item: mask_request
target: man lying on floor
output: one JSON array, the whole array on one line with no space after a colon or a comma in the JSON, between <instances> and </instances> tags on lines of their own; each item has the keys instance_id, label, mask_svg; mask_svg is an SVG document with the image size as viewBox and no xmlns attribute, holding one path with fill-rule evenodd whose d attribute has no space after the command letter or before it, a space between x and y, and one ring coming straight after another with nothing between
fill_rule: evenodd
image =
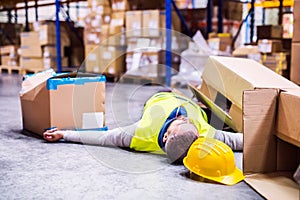
<instances>
[{"instance_id":1,"label":"man lying on floor","mask_svg":"<svg viewBox=\"0 0 300 200\"><path fill-rule=\"evenodd\" d=\"M191 100L183 96L169 92L159 92L154 95L146 102L141 120L131 125L125 127L121 127L106 131L83 131L61 130L54 129L46 131L43 136L46 141L53 142L63 139L72 142L84 142L84 144L107 146L129 147L134 150L139 151L162 153L166 153L170 163L181 163L183 159L186 155L191 145L197 138L202 137L214 138L225 143L233 150L242 150L243 144L243 137L241 133L233 133L214 129L207 121L207 116L201 107Z\"/></svg>"}]
</instances>

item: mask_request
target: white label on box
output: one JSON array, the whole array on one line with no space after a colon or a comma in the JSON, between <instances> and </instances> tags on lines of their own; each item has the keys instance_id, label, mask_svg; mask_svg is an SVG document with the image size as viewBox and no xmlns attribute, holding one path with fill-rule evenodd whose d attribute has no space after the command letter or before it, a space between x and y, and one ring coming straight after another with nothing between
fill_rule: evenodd
<instances>
[{"instance_id":1,"label":"white label on box","mask_svg":"<svg viewBox=\"0 0 300 200\"><path fill-rule=\"evenodd\" d=\"M104 116L103 112L94 112L90 113L83 113L82 116L82 128L85 129L102 128L103 126L104 120Z\"/></svg>"},{"instance_id":2,"label":"white label on box","mask_svg":"<svg viewBox=\"0 0 300 200\"><path fill-rule=\"evenodd\" d=\"M96 61L97 57L95 53L89 53L88 58L90 61Z\"/></svg>"},{"instance_id":3,"label":"white label on box","mask_svg":"<svg viewBox=\"0 0 300 200\"><path fill-rule=\"evenodd\" d=\"M110 52L103 52L103 59L108 59L106 60L111 59L112 59L112 53Z\"/></svg>"},{"instance_id":4,"label":"white label on box","mask_svg":"<svg viewBox=\"0 0 300 200\"><path fill-rule=\"evenodd\" d=\"M45 40L47 37L47 31L45 29L41 29L43 30L40 30L39 35L39 39L41 40Z\"/></svg>"},{"instance_id":5,"label":"white label on box","mask_svg":"<svg viewBox=\"0 0 300 200\"><path fill-rule=\"evenodd\" d=\"M141 48L145 48L149 47L150 43L150 39L146 38L138 38L136 48L140 49Z\"/></svg>"},{"instance_id":6,"label":"white label on box","mask_svg":"<svg viewBox=\"0 0 300 200\"><path fill-rule=\"evenodd\" d=\"M139 67L141 58L142 57L142 53L140 52L135 52L133 55L132 61L131 70L137 69Z\"/></svg>"},{"instance_id":7,"label":"white label on box","mask_svg":"<svg viewBox=\"0 0 300 200\"><path fill-rule=\"evenodd\" d=\"M114 67L109 67L108 71L110 74L114 74L115 72L115 71Z\"/></svg>"},{"instance_id":8,"label":"white label on box","mask_svg":"<svg viewBox=\"0 0 300 200\"><path fill-rule=\"evenodd\" d=\"M95 66L93 69L94 72L99 72L99 70L98 66Z\"/></svg>"}]
</instances>

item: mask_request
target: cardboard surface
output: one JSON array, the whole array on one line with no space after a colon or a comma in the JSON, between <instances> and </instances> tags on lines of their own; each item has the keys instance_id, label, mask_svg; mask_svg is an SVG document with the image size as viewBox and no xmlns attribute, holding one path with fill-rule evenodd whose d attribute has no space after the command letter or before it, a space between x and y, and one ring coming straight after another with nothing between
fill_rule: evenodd
<instances>
[{"instance_id":1,"label":"cardboard surface","mask_svg":"<svg viewBox=\"0 0 300 200\"><path fill-rule=\"evenodd\" d=\"M85 79L84 77L80 78L75 78L74 83L65 83L58 85L56 89L49 89L50 103L50 111L51 115L50 118L52 126L56 126L60 129L83 129L83 115L90 113L105 112L105 82L88 82L78 80L80 79ZM67 76L50 78L47 83L59 79L61 80ZM102 124L95 128L99 128L103 127L103 121Z\"/></svg>"},{"instance_id":2,"label":"cardboard surface","mask_svg":"<svg viewBox=\"0 0 300 200\"><path fill-rule=\"evenodd\" d=\"M281 92L279 98L278 112L277 119L277 133L276 131L277 136L283 140L293 144L299 147L300 147L300 125L299 121L300 111L300 107L297 105L300 105L300 88L298 89L291 90Z\"/></svg>"},{"instance_id":3,"label":"cardboard surface","mask_svg":"<svg viewBox=\"0 0 300 200\"><path fill-rule=\"evenodd\" d=\"M254 60L242 58L238 58L215 56L210 56L207 60L205 68L202 77L206 83L214 88L222 94L238 107L242 109L242 96L244 90L252 90L256 88L297 88L298 86L264 66Z\"/></svg>"},{"instance_id":4,"label":"cardboard surface","mask_svg":"<svg viewBox=\"0 0 300 200\"><path fill-rule=\"evenodd\" d=\"M126 14L126 35L127 37L131 37L142 36L142 22L143 12L141 11L135 10L137 11L127 11Z\"/></svg>"},{"instance_id":5,"label":"cardboard surface","mask_svg":"<svg viewBox=\"0 0 300 200\"><path fill-rule=\"evenodd\" d=\"M82 123L83 116L88 114L90 117L93 112L95 117L100 115L96 113L105 113L105 78L103 77L88 75L67 74L59 76L52 70L48 70L28 77L22 82L22 91L20 92L20 96L22 111L23 125L23 129L27 130L40 135L48 128L55 126L61 129L81 129L92 123L100 121L94 118L85 119L85 124ZM102 124L98 123L96 128L101 128L104 124L104 117L102 117Z\"/></svg>"},{"instance_id":6,"label":"cardboard surface","mask_svg":"<svg viewBox=\"0 0 300 200\"><path fill-rule=\"evenodd\" d=\"M275 173L271 174L253 174L246 177L246 182L251 186L258 192L263 195L266 199L279 200L287 199L291 200L294 199L296 200L300 198L299 188L295 182L294 182L289 178L286 177L291 175L289 174L291 173L283 173L281 174Z\"/></svg>"},{"instance_id":7,"label":"cardboard surface","mask_svg":"<svg viewBox=\"0 0 300 200\"><path fill-rule=\"evenodd\" d=\"M22 32L20 35L21 45L24 46L31 46L33 45L40 46L39 39L38 41L39 36L39 32L35 31L31 31L29 32Z\"/></svg>"},{"instance_id":8,"label":"cardboard surface","mask_svg":"<svg viewBox=\"0 0 300 200\"><path fill-rule=\"evenodd\" d=\"M143 36L146 37L159 37L160 35L160 30L161 26L160 21L160 11L158 10L144 10L142 13L142 27L144 28L142 31Z\"/></svg>"},{"instance_id":9,"label":"cardboard surface","mask_svg":"<svg viewBox=\"0 0 300 200\"><path fill-rule=\"evenodd\" d=\"M245 181L267 199L299 199L299 187L293 179L291 175L296 169L300 161L300 149L293 145L279 139L275 136L276 130L276 112L278 95L280 90L274 89L256 89L251 91L245 91L243 97L243 124L244 128L243 171L245 173L246 177Z\"/></svg>"},{"instance_id":10,"label":"cardboard surface","mask_svg":"<svg viewBox=\"0 0 300 200\"><path fill-rule=\"evenodd\" d=\"M295 142L299 137L299 110L296 106L299 102L300 91L298 86L256 62L251 60L239 58L231 58L211 56L208 60L202 77L206 86L206 91L204 85L201 89L208 94L212 93L214 99L216 91L222 94L232 102L230 110L231 118L237 114L237 119L241 121L240 117L242 113L242 126L244 138L243 157L243 171L246 177L245 181L266 198L269 199L299 199L299 187L293 179L291 175L295 172L300 162L300 149Z\"/></svg>"},{"instance_id":11,"label":"cardboard surface","mask_svg":"<svg viewBox=\"0 0 300 200\"><path fill-rule=\"evenodd\" d=\"M44 132L45 128L50 127L50 117L49 98L49 94L46 88L46 80L53 76L53 70L49 70L41 73L37 76L33 76L30 78L25 79L22 83L22 89L20 92L20 98L22 110L23 129L28 130L35 133L41 134Z\"/></svg>"},{"instance_id":12,"label":"cardboard surface","mask_svg":"<svg viewBox=\"0 0 300 200\"><path fill-rule=\"evenodd\" d=\"M256 90L249 90L244 92L243 99L243 118L244 140L244 147L243 151L244 157L244 164L243 162L244 173L262 173L276 171L276 139L274 135L275 131L275 118L278 89L258 89Z\"/></svg>"},{"instance_id":13,"label":"cardboard surface","mask_svg":"<svg viewBox=\"0 0 300 200\"><path fill-rule=\"evenodd\" d=\"M43 69L44 67L44 61L42 57L41 58L27 57L21 57L20 60L20 66L26 69Z\"/></svg>"},{"instance_id":14,"label":"cardboard surface","mask_svg":"<svg viewBox=\"0 0 300 200\"><path fill-rule=\"evenodd\" d=\"M294 2L293 13L294 17L293 32L293 36L292 41L295 42L300 42L300 2L299 0L295 0Z\"/></svg>"},{"instance_id":15,"label":"cardboard surface","mask_svg":"<svg viewBox=\"0 0 300 200\"><path fill-rule=\"evenodd\" d=\"M298 54L300 51L300 42L296 43L292 43L291 61L290 73L290 77L291 81L292 81L297 84L300 84L300 56Z\"/></svg>"}]
</instances>

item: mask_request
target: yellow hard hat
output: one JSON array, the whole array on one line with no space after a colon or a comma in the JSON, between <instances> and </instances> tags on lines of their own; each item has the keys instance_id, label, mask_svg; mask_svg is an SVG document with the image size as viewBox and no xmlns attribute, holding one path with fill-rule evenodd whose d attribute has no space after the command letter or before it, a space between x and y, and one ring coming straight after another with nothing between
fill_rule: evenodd
<instances>
[{"instance_id":1,"label":"yellow hard hat","mask_svg":"<svg viewBox=\"0 0 300 200\"><path fill-rule=\"evenodd\" d=\"M233 152L229 146L222 142L212 138L207 138L201 137L196 140L191 146L186 156L183 161L184 165L192 172L207 179L211 180L228 185L233 185L243 180L244 178L242 171L237 168L235 164L235 160Z\"/></svg>"}]
</instances>

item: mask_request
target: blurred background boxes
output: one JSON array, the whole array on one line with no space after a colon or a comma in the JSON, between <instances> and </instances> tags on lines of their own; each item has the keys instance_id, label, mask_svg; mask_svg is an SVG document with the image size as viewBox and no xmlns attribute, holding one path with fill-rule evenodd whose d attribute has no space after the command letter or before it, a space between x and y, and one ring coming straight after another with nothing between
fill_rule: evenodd
<instances>
[{"instance_id":1,"label":"blurred background boxes","mask_svg":"<svg viewBox=\"0 0 300 200\"><path fill-rule=\"evenodd\" d=\"M280 25L260 25L262 26L257 26L257 38L260 39L267 39L282 38L283 34L283 27Z\"/></svg>"}]
</instances>

